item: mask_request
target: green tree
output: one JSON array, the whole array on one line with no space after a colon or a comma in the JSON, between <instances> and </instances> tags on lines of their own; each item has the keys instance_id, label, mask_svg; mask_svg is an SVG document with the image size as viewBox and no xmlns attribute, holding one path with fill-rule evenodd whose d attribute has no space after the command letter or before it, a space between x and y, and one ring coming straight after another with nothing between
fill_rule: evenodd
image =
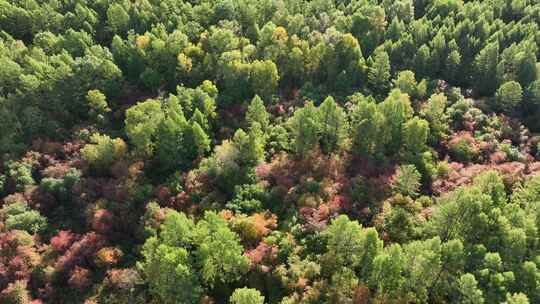
<instances>
[{"instance_id":1,"label":"green tree","mask_svg":"<svg viewBox=\"0 0 540 304\"><path fill-rule=\"evenodd\" d=\"M417 81L416 81L414 72L413 72L409 70L405 70L398 73L398 77L394 81L394 86L402 92L407 94L412 97L416 97L417 95Z\"/></svg>"},{"instance_id":2,"label":"green tree","mask_svg":"<svg viewBox=\"0 0 540 304\"><path fill-rule=\"evenodd\" d=\"M261 61L256 60L251 64L250 75L249 77L251 86L254 93L259 95L268 100L271 98L272 94L276 93L276 88L277 90L279 80L279 76L277 67L275 63L269 60Z\"/></svg>"},{"instance_id":3,"label":"green tree","mask_svg":"<svg viewBox=\"0 0 540 304\"><path fill-rule=\"evenodd\" d=\"M447 98L444 94L441 93L432 95L424 106L421 110L422 117L426 119L429 123L429 144L436 144L447 137L449 126L449 117L446 112L446 108L448 104Z\"/></svg>"},{"instance_id":4,"label":"green tree","mask_svg":"<svg viewBox=\"0 0 540 304\"><path fill-rule=\"evenodd\" d=\"M197 303L201 296L203 291L198 274L194 265L194 260L187 248L193 245L193 223L183 214L175 212L171 212L166 217L160 231L159 236L153 236L146 240L142 249L143 261L138 265L150 286L150 292L156 295L165 303Z\"/></svg>"},{"instance_id":5,"label":"green tree","mask_svg":"<svg viewBox=\"0 0 540 304\"><path fill-rule=\"evenodd\" d=\"M126 112L125 125L125 130L128 137L134 146L137 152L143 155L150 155L154 152L155 144L154 138L158 130L159 125L164 117L164 114L161 108L161 102L158 100L150 99L143 102L139 102L134 106L130 107Z\"/></svg>"},{"instance_id":6,"label":"green tree","mask_svg":"<svg viewBox=\"0 0 540 304\"><path fill-rule=\"evenodd\" d=\"M5 229L10 230L22 230L34 234L38 233L43 232L47 225L47 219L43 216L36 210L30 209L26 202L16 202L11 204L5 204L0 210L0 218L5 225Z\"/></svg>"},{"instance_id":7,"label":"green tree","mask_svg":"<svg viewBox=\"0 0 540 304\"><path fill-rule=\"evenodd\" d=\"M291 131L291 135L293 143L293 150L298 157L302 157L315 148L319 141L320 128L317 110L312 102L307 102L305 106L296 110L288 122Z\"/></svg>"},{"instance_id":8,"label":"green tree","mask_svg":"<svg viewBox=\"0 0 540 304\"><path fill-rule=\"evenodd\" d=\"M111 139L109 136L96 133L91 136L91 143L86 144L82 150L81 148L81 156L90 166L96 173L106 173L114 163L124 158L127 152L127 146L121 138Z\"/></svg>"},{"instance_id":9,"label":"green tree","mask_svg":"<svg viewBox=\"0 0 540 304\"><path fill-rule=\"evenodd\" d=\"M354 154L373 157L374 156L381 156L384 151L384 146L389 139L390 134L389 133L390 129L387 125L386 118L374 101L362 97L354 106L351 112L351 125L352 147L352 151Z\"/></svg>"},{"instance_id":10,"label":"green tree","mask_svg":"<svg viewBox=\"0 0 540 304\"><path fill-rule=\"evenodd\" d=\"M390 94L382 103L378 104L379 109L386 119L387 128L389 129L389 139L386 146L388 152L392 154L398 152L402 144L403 127L405 126L405 122L412 118L413 112L409 96L403 93L399 89L395 89L390 92Z\"/></svg>"},{"instance_id":11,"label":"green tree","mask_svg":"<svg viewBox=\"0 0 540 304\"><path fill-rule=\"evenodd\" d=\"M429 133L429 124L426 120L415 117L403 123L402 133L402 147L401 152L403 157L408 160L413 162L420 159L422 154L427 148L427 141Z\"/></svg>"},{"instance_id":12,"label":"green tree","mask_svg":"<svg viewBox=\"0 0 540 304\"><path fill-rule=\"evenodd\" d=\"M111 27L115 33L122 34L128 30L129 23L131 18L122 5L118 3L114 3L108 8L107 13L107 19L108 23Z\"/></svg>"},{"instance_id":13,"label":"green tree","mask_svg":"<svg viewBox=\"0 0 540 304\"><path fill-rule=\"evenodd\" d=\"M480 94L488 96L493 94L499 86L502 77L499 62L499 45L496 41L488 44L479 52L474 61L475 69L474 83L476 88Z\"/></svg>"},{"instance_id":14,"label":"green tree","mask_svg":"<svg viewBox=\"0 0 540 304\"><path fill-rule=\"evenodd\" d=\"M521 293L516 293L512 294L508 293L506 297L506 304L529 304L529 300L527 296L525 294Z\"/></svg>"},{"instance_id":15,"label":"green tree","mask_svg":"<svg viewBox=\"0 0 540 304\"><path fill-rule=\"evenodd\" d=\"M476 278L471 273L466 273L460 277L458 282L459 286L460 298L459 303L466 304L484 304L484 299L482 290L478 286Z\"/></svg>"},{"instance_id":16,"label":"green tree","mask_svg":"<svg viewBox=\"0 0 540 304\"><path fill-rule=\"evenodd\" d=\"M341 107L337 104L331 96L328 96L317 109L318 119L320 127L320 135L321 147L324 153L328 154L334 152L338 152L339 148L343 147L344 141L347 135L348 126L345 113Z\"/></svg>"},{"instance_id":17,"label":"green tree","mask_svg":"<svg viewBox=\"0 0 540 304\"><path fill-rule=\"evenodd\" d=\"M334 303L353 304L355 297L355 291L359 281L353 270L346 268L342 268L342 269L334 273L331 278L331 281L328 292L328 300L330 303Z\"/></svg>"},{"instance_id":18,"label":"green tree","mask_svg":"<svg viewBox=\"0 0 540 304\"><path fill-rule=\"evenodd\" d=\"M165 109L165 116L161 121L156 132L156 154L157 158L162 165L166 167L172 168L180 165L186 156L184 149L188 148L185 142L185 134L188 124L178 100L175 96L171 95L167 101Z\"/></svg>"},{"instance_id":19,"label":"green tree","mask_svg":"<svg viewBox=\"0 0 540 304\"><path fill-rule=\"evenodd\" d=\"M414 165L400 165L396 171L395 179L394 180L392 186L398 193L412 197L416 197L419 192L421 184L420 179L421 179L421 175L418 171Z\"/></svg>"},{"instance_id":20,"label":"green tree","mask_svg":"<svg viewBox=\"0 0 540 304\"><path fill-rule=\"evenodd\" d=\"M194 233L194 243L198 245L195 252L196 262L200 270L200 274L203 282L209 286L212 287L219 283L226 284L234 282L241 278L248 270L249 266L249 262L247 257L243 255L243 249L238 236L228 226L226 221L220 216L213 212L206 212L203 219L197 223Z\"/></svg>"},{"instance_id":21,"label":"green tree","mask_svg":"<svg viewBox=\"0 0 540 304\"><path fill-rule=\"evenodd\" d=\"M251 125L256 122L259 123L263 131L267 131L269 127L269 114L266 110L264 103L261 98L256 94L251 101L250 105L248 107L246 114L246 120L250 126Z\"/></svg>"},{"instance_id":22,"label":"green tree","mask_svg":"<svg viewBox=\"0 0 540 304\"><path fill-rule=\"evenodd\" d=\"M382 299L399 299L403 290L401 289L405 279L402 274L405 263L402 250L400 244L394 244L384 249L384 252L376 256L373 262L373 271L369 279L370 286L377 290L377 295Z\"/></svg>"},{"instance_id":23,"label":"green tree","mask_svg":"<svg viewBox=\"0 0 540 304\"><path fill-rule=\"evenodd\" d=\"M520 104L522 100L523 95L523 91L520 84L515 81L510 81L505 83L500 86L496 93L495 100L495 106L498 110L509 113L514 112Z\"/></svg>"},{"instance_id":24,"label":"green tree","mask_svg":"<svg viewBox=\"0 0 540 304\"><path fill-rule=\"evenodd\" d=\"M445 79L453 83L455 83L458 77L460 67L461 63L461 56L458 50L453 50L448 54L444 67L444 71L443 76L444 74Z\"/></svg>"},{"instance_id":25,"label":"green tree","mask_svg":"<svg viewBox=\"0 0 540 304\"><path fill-rule=\"evenodd\" d=\"M86 97L88 105L90 117L94 122L103 124L106 120L106 114L111 111L107 103L106 96L98 90L89 90Z\"/></svg>"},{"instance_id":26,"label":"green tree","mask_svg":"<svg viewBox=\"0 0 540 304\"><path fill-rule=\"evenodd\" d=\"M388 54L384 51L378 51L375 55L373 62L368 71L368 81L374 91L381 95L387 93L390 83L390 62Z\"/></svg>"},{"instance_id":27,"label":"green tree","mask_svg":"<svg viewBox=\"0 0 540 304\"><path fill-rule=\"evenodd\" d=\"M265 297L261 295L261 294L258 290L245 287L243 288L238 288L234 291L229 300L229 303L234 304L264 304L264 301Z\"/></svg>"}]
</instances>

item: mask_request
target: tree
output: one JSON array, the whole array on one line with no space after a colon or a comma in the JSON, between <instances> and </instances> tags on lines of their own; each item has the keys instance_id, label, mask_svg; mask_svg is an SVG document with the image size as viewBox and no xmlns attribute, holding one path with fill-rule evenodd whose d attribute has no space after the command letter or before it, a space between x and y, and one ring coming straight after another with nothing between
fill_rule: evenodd
<instances>
[{"instance_id":1,"label":"tree","mask_svg":"<svg viewBox=\"0 0 540 304\"><path fill-rule=\"evenodd\" d=\"M421 185L420 181L421 175L418 171L414 165L402 165L396 170L396 174L392 186L398 193L409 196L413 197L417 196Z\"/></svg>"},{"instance_id":2,"label":"tree","mask_svg":"<svg viewBox=\"0 0 540 304\"><path fill-rule=\"evenodd\" d=\"M351 123L352 149L354 154L372 157L375 156L381 156L384 151L384 146L389 139L390 133L389 135L390 128L388 128L384 114L379 109L374 101L362 97L353 108L351 114Z\"/></svg>"},{"instance_id":3,"label":"tree","mask_svg":"<svg viewBox=\"0 0 540 304\"><path fill-rule=\"evenodd\" d=\"M233 141L238 151L240 159L239 160L239 164L244 167L252 168L259 164L264 158L264 151L265 139L263 134L258 123L255 123L249 131L249 134L247 134L241 129L237 130L233 138Z\"/></svg>"},{"instance_id":4,"label":"tree","mask_svg":"<svg viewBox=\"0 0 540 304\"><path fill-rule=\"evenodd\" d=\"M427 145L426 145L429 133L429 124L426 120L415 117L404 123L402 130L402 148L401 152L403 157L408 160L413 162L420 159L423 152L427 149Z\"/></svg>"},{"instance_id":5,"label":"tree","mask_svg":"<svg viewBox=\"0 0 540 304\"><path fill-rule=\"evenodd\" d=\"M475 86L479 93L486 96L493 94L499 85L502 77L499 65L499 46L498 42L493 42L488 44L479 52L474 61L475 69Z\"/></svg>"},{"instance_id":6,"label":"tree","mask_svg":"<svg viewBox=\"0 0 540 304\"><path fill-rule=\"evenodd\" d=\"M439 143L441 140L446 138L448 133L449 125L449 117L446 112L446 108L448 103L447 97L441 93L439 94L435 94L430 97L428 101L421 110L422 117L426 119L429 123L429 143L434 144Z\"/></svg>"},{"instance_id":7,"label":"tree","mask_svg":"<svg viewBox=\"0 0 540 304\"><path fill-rule=\"evenodd\" d=\"M394 86L402 92L407 94L412 97L416 97L417 93L417 81L416 81L414 72L413 72L409 70L405 70L398 73L398 77L394 81Z\"/></svg>"},{"instance_id":8,"label":"tree","mask_svg":"<svg viewBox=\"0 0 540 304\"><path fill-rule=\"evenodd\" d=\"M171 95L167 101L165 109L165 116L161 121L156 132L156 154L157 158L162 165L169 168L173 168L183 163L187 157L187 154L185 150L193 147L186 144L185 132L189 126L178 100L175 96Z\"/></svg>"},{"instance_id":9,"label":"tree","mask_svg":"<svg viewBox=\"0 0 540 304\"><path fill-rule=\"evenodd\" d=\"M355 291L358 285L359 281L354 272L354 271L348 268L343 268L332 275L328 293L328 300L332 303L336 303L353 304L355 297Z\"/></svg>"},{"instance_id":10,"label":"tree","mask_svg":"<svg viewBox=\"0 0 540 304\"><path fill-rule=\"evenodd\" d=\"M259 291L255 289L245 287L243 288L238 288L234 291L229 300L229 303L234 304L264 304L264 301L265 297L261 295Z\"/></svg>"},{"instance_id":11,"label":"tree","mask_svg":"<svg viewBox=\"0 0 540 304\"><path fill-rule=\"evenodd\" d=\"M529 304L529 300L527 296L525 294L521 293L516 293L512 294L508 293L506 297L506 304Z\"/></svg>"},{"instance_id":12,"label":"tree","mask_svg":"<svg viewBox=\"0 0 540 304\"><path fill-rule=\"evenodd\" d=\"M16 203L8 204L4 205L0 210L0 218L4 224L7 230L15 230L13 229L22 230L34 234L42 232L46 228L47 224L47 219L40 214L37 210L30 209L26 202L14 202Z\"/></svg>"},{"instance_id":13,"label":"tree","mask_svg":"<svg viewBox=\"0 0 540 304\"><path fill-rule=\"evenodd\" d=\"M200 274L203 282L209 286L212 287L219 283L225 284L235 282L244 274L248 271L249 263L247 257L243 255L243 248L236 233L230 230L225 220L217 214L213 212L206 212L203 220L198 222L194 232L194 243L198 245L195 252L196 262L200 270Z\"/></svg>"},{"instance_id":14,"label":"tree","mask_svg":"<svg viewBox=\"0 0 540 304\"><path fill-rule=\"evenodd\" d=\"M327 240L327 255L329 255L332 262L337 266L343 266L351 268L358 266L361 260L361 256L364 243L362 236L362 226L356 221L351 221L346 215L342 215L332 221L331 225L325 230L324 235Z\"/></svg>"},{"instance_id":15,"label":"tree","mask_svg":"<svg viewBox=\"0 0 540 304\"><path fill-rule=\"evenodd\" d=\"M86 97L88 104L90 117L94 122L103 124L106 120L105 114L111 111L107 103L106 96L98 90L89 90Z\"/></svg>"},{"instance_id":16,"label":"tree","mask_svg":"<svg viewBox=\"0 0 540 304\"><path fill-rule=\"evenodd\" d=\"M129 25L130 19L129 15L122 6L121 4L115 3L108 8L107 13L107 20L109 24L115 33L122 34L127 31Z\"/></svg>"},{"instance_id":17,"label":"tree","mask_svg":"<svg viewBox=\"0 0 540 304\"><path fill-rule=\"evenodd\" d=\"M261 98L256 94L251 101L250 105L248 107L246 114L246 120L250 126L255 122L259 123L263 131L267 132L269 125L269 114L266 110L264 103Z\"/></svg>"},{"instance_id":18,"label":"tree","mask_svg":"<svg viewBox=\"0 0 540 304\"><path fill-rule=\"evenodd\" d=\"M150 291L161 299L165 303L198 303L203 290L198 278L197 273L193 267L193 261L188 252L185 248L161 243L157 237L151 237L145 243L142 250L144 260L140 265L147 280L150 286Z\"/></svg>"},{"instance_id":19,"label":"tree","mask_svg":"<svg viewBox=\"0 0 540 304\"><path fill-rule=\"evenodd\" d=\"M410 101L409 95L403 93L398 89L393 89L389 95L382 103L378 104L379 110L384 116L386 119L387 127L389 130L389 138L386 147L388 153L396 153L402 145L402 139L404 123L412 117L413 111Z\"/></svg>"},{"instance_id":20,"label":"tree","mask_svg":"<svg viewBox=\"0 0 540 304\"><path fill-rule=\"evenodd\" d=\"M513 112L520 104L522 99L523 93L521 86L518 82L514 81L510 81L505 83L500 86L496 93L495 100L495 108L499 110L504 112L509 113Z\"/></svg>"},{"instance_id":21,"label":"tree","mask_svg":"<svg viewBox=\"0 0 540 304\"><path fill-rule=\"evenodd\" d=\"M380 94L385 94L388 89L390 77L390 62L388 54L384 51L378 51L375 55L373 62L369 69L368 74L368 81L371 86L376 93Z\"/></svg>"},{"instance_id":22,"label":"tree","mask_svg":"<svg viewBox=\"0 0 540 304\"><path fill-rule=\"evenodd\" d=\"M466 304L483 304L484 302L483 292L479 289L476 278L471 273L466 273L459 278L459 283L460 298L459 303Z\"/></svg>"},{"instance_id":23,"label":"tree","mask_svg":"<svg viewBox=\"0 0 540 304\"><path fill-rule=\"evenodd\" d=\"M279 77L278 71L277 67L275 63L269 60L261 61L255 60L251 65L249 77L251 86L254 93L259 95L268 100L269 100L276 91L278 85Z\"/></svg>"},{"instance_id":24,"label":"tree","mask_svg":"<svg viewBox=\"0 0 540 304\"><path fill-rule=\"evenodd\" d=\"M345 113L341 107L337 104L331 96L328 96L324 101L317 109L318 119L320 127L320 135L321 147L324 153L328 154L334 152L339 151L338 149L342 147L347 134L347 130L348 128Z\"/></svg>"},{"instance_id":25,"label":"tree","mask_svg":"<svg viewBox=\"0 0 540 304\"><path fill-rule=\"evenodd\" d=\"M344 268L354 269L364 276L360 278L365 280L372 270L373 261L378 254L382 251L383 244L374 228L363 229L361 225L356 221L352 221L345 215L341 215L332 221L331 225L322 233L326 241L326 252L323 258L325 267L332 272L339 271Z\"/></svg>"},{"instance_id":26,"label":"tree","mask_svg":"<svg viewBox=\"0 0 540 304\"><path fill-rule=\"evenodd\" d=\"M154 138L161 122L164 117L164 114L161 108L161 101L150 99L143 102L140 102L130 108L126 111L125 126L126 134L134 146L137 152L143 155L150 155L154 152L155 146Z\"/></svg>"},{"instance_id":27,"label":"tree","mask_svg":"<svg viewBox=\"0 0 540 304\"><path fill-rule=\"evenodd\" d=\"M103 135L96 133L91 136L91 143L85 145L81 152L82 157L91 167L94 170L98 173L106 173L114 163L124 158L127 152L127 144L120 138L112 139L107 135Z\"/></svg>"},{"instance_id":28,"label":"tree","mask_svg":"<svg viewBox=\"0 0 540 304\"><path fill-rule=\"evenodd\" d=\"M291 130L291 135L293 143L293 150L298 157L302 157L316 147L319 141L319 133L320 128L317 110L312 102L307 102L304 107L297 109L289 120L288 123Z\"/></svg>"},{"instance_id":29,"label":"tree","mask_svg":"<svg viewBox=\"0 0 540 304\"><path fill-rule=\"evenodd\" d=\"M414 64L416 75L420 77L428 77L432 76L430 68L431 55L430 50L428 46L424 44L418 50L414 58Z\"/></svg>"},{"instance_id":30,"label":"tree","mask_svg":"<svg viewBox=\"0 0 540 304\"><path fill-rule=\"evenodd\" d=\"M384 252L376 256L373 262L373 271L369 279L370 286L376 289L379 297L383 299L387 298L392 299L399 299L401 293L401 289L405 279L402 275L402 272L405 265L401 246L398 244L394 244L384 249Z\"/></svg>"},{"instance_id":31,"label":"tree","mask_svg":"<svg viewBox=\"0 0 540 304\"><path fill-rule=\"evenodd\" d=\"M447 56L444 68L444 72L443 74L446 80L450 82L454 83L456 82L458 77L457 77L461 63L461 56L458 50L453 50Z\"/></svg>"}]
</instances>

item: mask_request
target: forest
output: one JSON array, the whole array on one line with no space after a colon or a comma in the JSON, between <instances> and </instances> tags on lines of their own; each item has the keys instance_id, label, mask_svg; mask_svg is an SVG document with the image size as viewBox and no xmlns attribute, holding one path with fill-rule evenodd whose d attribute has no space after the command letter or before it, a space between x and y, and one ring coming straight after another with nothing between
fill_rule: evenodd
<instances>
[{"instance_id":1,"label":"forest","mask_svg":"<svg viewBox=\"0 0 540 304\"><path fill-rule=\"evenodd\" d=\"M540 0L0 0L0 303L13 304L419 304L540 303Z\"/></svg>"}]
</instances>

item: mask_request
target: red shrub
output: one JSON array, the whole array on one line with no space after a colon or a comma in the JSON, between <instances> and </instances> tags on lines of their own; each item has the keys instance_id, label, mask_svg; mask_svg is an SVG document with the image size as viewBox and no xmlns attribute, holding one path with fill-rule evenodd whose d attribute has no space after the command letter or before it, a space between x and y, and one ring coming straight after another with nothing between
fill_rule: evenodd
<instances>
[{"instance_id":1,"label":"red shrub","mask_svg":"<svg viewBox=\"0 0 540 304\"><path fill-rule=\"evenodd\" d=\"M68 249L72 244L72 243L80 238L80 236L69 231L62 230L60 231L59 231L57 235L52 238L51 237L50 243L51 247L56 251L61 253Z\"/></svg>"},{"instance_id":2,"label":"red shrub","mask_svg":"<svg viewBox=\"0 0 540 304\"><path fill-rule=\"evenodd\" d=\"M68 283L70 287L75 288L79 290L82 290L88 287L92 284L92 272L89 270L85 268L77 266L75 266L75 267L70 273L69 280L68 278Z\"/></svg>"}]
</instances>

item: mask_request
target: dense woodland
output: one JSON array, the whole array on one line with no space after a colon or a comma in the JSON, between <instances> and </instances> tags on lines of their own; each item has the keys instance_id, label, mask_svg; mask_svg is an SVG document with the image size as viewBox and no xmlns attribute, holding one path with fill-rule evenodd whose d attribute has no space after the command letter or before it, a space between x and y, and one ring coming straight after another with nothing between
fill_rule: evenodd
<instances>
[{"instance_id":1,"label":"dense woodland","mask_svg":"<svg viewBox=\"0 0 540 304\"><path fill-rule=\"evenodd\" d=\"M0 0L0 303L168 304L179 303L285 304L540 303L540 138L534 135L540 130L540 0Z\"/></svg>"}]
</instances>

